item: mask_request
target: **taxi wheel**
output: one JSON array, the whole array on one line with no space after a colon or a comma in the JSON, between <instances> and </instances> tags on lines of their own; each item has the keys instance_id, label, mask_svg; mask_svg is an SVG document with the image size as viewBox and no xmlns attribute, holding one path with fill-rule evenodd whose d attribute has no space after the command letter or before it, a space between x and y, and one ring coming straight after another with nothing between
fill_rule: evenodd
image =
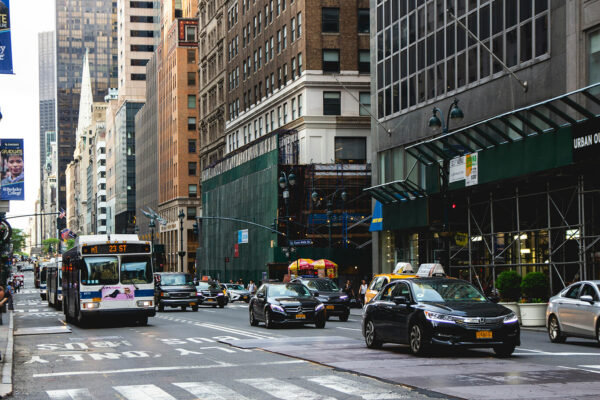
<instances>
[{"instance_id":1,"label":"taxi wheel","mask_svg":"<svg viewBox=\"0 0 600 400\"><path fill-rule=\"evenodd\" d=\"M493 347L493 349L497 357L503 358L508 357L514 352L516 345L511 343L505 343L505 344L498 346Z\"/></svg>"},{"instance_id":2,"label":"taxi wheel","mask_svg":"<svg viewBox=\"0 0 600 400\"><path fill-rule=\"evenodd\" d=\"M566 339L566 337L562 335L558 321L556 317L557 316L552 315L549 320L548 325L548 330L549 338L552 343L564 343Z\"/></svg>"},{"instance_id":3,"label":"taxi wheel","mask_svg":"<svg viewBox=\"0 0 600 400\"><path fill-rule=\"evenodd\" d=\"M415 355L422 355L426 354L427 350L427 345L426 340L425 333L421 324L419 323L415 323L411 325L409 332L409 344L411 352Z\"/></svg>"},{"instance_id":4,"label":"taxi wheel","mask_svg":"<svg viewBox=\"0 0 600 400\"><path fill-rule=\"evenodd\" d=\"M197 306L192 306L192 310L195 312L199 311L198 310L198 306L196 305Z\"/></svg>"},{"instance_id":5,"label":"taxi wheel","mask_svg":"<svg viewBox=\"0 0 600 400\"><path fill-rule=\"evenodd\" d=\"M256 318L255 318L253 309L251 307L249 314L249 321L251 326L258 326L259 322Z\"/></svg>"},{"instance_id":6,"label":"taxi wheel","mask_svg":"<svg viewBox=\"0 0 600 400\"><path fill-rule=\"evenodd\" d=\"M381 347L383 343L379 340L378 341L374 323L370 320L369 320L366 325L365 330L365 341L368 348L376 349Z\"/></svg>"},{"instance_id":7,"label":"taxi wheel","mask_svg":"<svg viewBox=\"0 0 600 400\"><path fill-rule=\"evenodd\" d=\"M317 318L317 321L316 319L315 324L316 328L321 329L325 328L326 322L326 318L320 317L321 318Z\"/></svg>"},{"instance_id":8,"label":"taxi wheel","mask_svg":"<svg viewBox=\"0 0 600 400\"><path fill-rule=\"evenodd\" d=\"M339 316L339 320L342 322L347 322L349 317L349 314L344 314Z\"/></svg>"},{"instance_id":9,"label":"taxi wheel","mask_svg":"<svg viewBox=\"0 0 600 400\"><path fill-rule=\"evenodd\" d=\"M181 310L184 311L186 311L187 307L185 306L181 306Z\"/></svg>"}]
</instances>

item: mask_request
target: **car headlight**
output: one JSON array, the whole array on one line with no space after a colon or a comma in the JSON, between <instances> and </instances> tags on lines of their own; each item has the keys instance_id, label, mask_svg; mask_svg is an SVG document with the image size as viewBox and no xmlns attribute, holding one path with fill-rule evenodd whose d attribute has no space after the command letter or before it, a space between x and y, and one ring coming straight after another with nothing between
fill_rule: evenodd
<instances>
[{"instance_id":1,"label":"car headlight","mask_svg":"<svg viewBox=\"0 0 600 400\"><path fill-rule=\"evenodd\" d=\"M170 294L166 292L161 292L161 297L170 297Z\"/></svg>"},{"instance_id":2,"label":"car headlight","mask_svg":"<svg viewBox=\"0 0 600 400\"><path fill-rule=\"evenodd\" d=\"M271 305L271 309L274 311L282 313L285 313L285 311L282 306L276 305Z\"/></svg>"},{"instance_id":3,"label":"car headlight","mask_svg":"<svg viewBox=\"0 0 600 400\"><path fill-rule=\"evenodd\" d=\"M445 314L437 313L429 311L424 311L424 312L426 319L431 320L429 321L435 322L446 323L455 324L455 320L453 316Z\"/></svg>"},{"instance_id":4,"label":"car headlight","mask_svg":"<svg viewBox=\"0 0 600 400\"><path fill-rule=\"evenodd\" d=\"M318 311L324 309L324 304L320 303L322 304L318 304L315 308L315 311Z\"/></svg>"},{"instance_id":5,"label":"car headlight","mask_svg":"<svg viewBox=\"0 0 600 400\"><path fill-rule=\"evenodd\" d=\"M218 294L217 292L217 296L223 296L223 293L219 292Z\"/></svg>"},{"instance_id":6,"label":"car headlight","mask_svg":"<svg viewBox=\"0 0 600 400\"><path fill-rule=\"evenodd\" d=\"M342 295L344 296L340 296L340 300L344 300L348 299L348 296L346 295Z\"/></svg>"},{"instance_id":7,"label":"car headlight","mask_svg":"<svg viewBox=\"0 0 600 400\"><path fill-rule=\"evenodd\" d=\"M503 322L505 324L509 324L518 322L518 318L515 313L511 312L511 313L505 316Z\"/></svg>"}]
</instances>

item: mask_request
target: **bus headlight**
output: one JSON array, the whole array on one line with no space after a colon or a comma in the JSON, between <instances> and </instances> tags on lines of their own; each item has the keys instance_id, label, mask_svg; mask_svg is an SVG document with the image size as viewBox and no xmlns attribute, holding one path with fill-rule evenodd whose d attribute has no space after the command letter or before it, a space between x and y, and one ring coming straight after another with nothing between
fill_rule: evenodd
<instances>
[{"instance_id":1,"label":"bus headlight","mask_svg":"<svg viewBox=\"0 0 600 400\"><path fill-rule=\"evenodd\" d=\"M62 301L63 298L62 294L58 294L57 298L58 296L58 301Z\"/></svg>"},{"instance_id":2,"label":"bus headlight","mask_svg":"<svg viewBox=\"0 0 600 400\"><path fill-rule=\"evenodd\" d=\"M153 306L153 302L150 300L138 300L137 302L137 306L140 307L151 307Z\"/></svg>"},{"instance_id":3,"label":"bus headlight","mask_svg":"<svg viewBox=\"0 0 600 400\"><path fill-rule=\"evenodd\" d=\"M83 303L82 306L83 309L95 309L100 307L100 303L94 302L89 302L87 303Z\"/></svg>"}]
</instances>

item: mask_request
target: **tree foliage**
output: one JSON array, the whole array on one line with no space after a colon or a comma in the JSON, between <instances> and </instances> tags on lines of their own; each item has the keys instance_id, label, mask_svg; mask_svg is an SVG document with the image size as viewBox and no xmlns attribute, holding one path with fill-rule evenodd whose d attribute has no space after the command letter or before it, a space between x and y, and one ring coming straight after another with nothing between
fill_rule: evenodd
<instances>
[{"instance_id":1,"label":"tree foliage","mask_svg":"<svg viewBox=\"0 0 600 400\"><path fill-rule=\"evenodd\" d=\"M22 230L17 228L13 228L12 230L12 234L10 239L11 243L13 246L13 253L17 253L22 254L26 244L26 238L30 235L24 234L26 233Z\"/></svg>"},{"instance_id":2,"label":"tree foliage","mask_svg":"<svg viewBox=\"0 0 600 400\"><path fill-rule=\"evenodd\" d=\"M55 253L57 251L60 240L56 238L50 238L48 239L44 239L42 242L43 248L43 252L48 255L51 253Z\"/></svg>"}]
</instances>

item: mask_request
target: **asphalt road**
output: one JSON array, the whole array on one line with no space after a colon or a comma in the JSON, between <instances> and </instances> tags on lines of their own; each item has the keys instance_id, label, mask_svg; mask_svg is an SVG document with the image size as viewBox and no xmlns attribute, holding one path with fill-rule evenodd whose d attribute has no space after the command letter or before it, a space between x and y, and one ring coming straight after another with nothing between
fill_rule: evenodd
<instances>
[{"instance_id":1,"label":"asphalt road","mask_svg":"<svg viewBox=\"0 0 600 400\"><path fill-rule=\"evenodd\" d=\"M597 394L600 390L596 381L600 372L600 346L592 340L568 339L566 344L551 344L545 331L522 330L522 344L509 360L496 359L491 350L444 350L426 359L412 357L405 346L386 346L381 350L366 350L360 330L360 310L354 309L348 323L332 318L323 330L310 326L267 330L263 324L252 328L248 322L248 306L244 303L230 304L223 309L203 307L197 312L175 310L158 313L145 327L127 326L121 323L99 324L85 329L66 324L62 314L47 306L33 287L32 273L26 273L26 289L15 296L15 335L14 399L298 399L383 399L447 397L484 398L587 398L588 393ZM48 333L52 328L61 333ZM537 384L546 386L537 390Z\"/></svg>"}]
</instances>

